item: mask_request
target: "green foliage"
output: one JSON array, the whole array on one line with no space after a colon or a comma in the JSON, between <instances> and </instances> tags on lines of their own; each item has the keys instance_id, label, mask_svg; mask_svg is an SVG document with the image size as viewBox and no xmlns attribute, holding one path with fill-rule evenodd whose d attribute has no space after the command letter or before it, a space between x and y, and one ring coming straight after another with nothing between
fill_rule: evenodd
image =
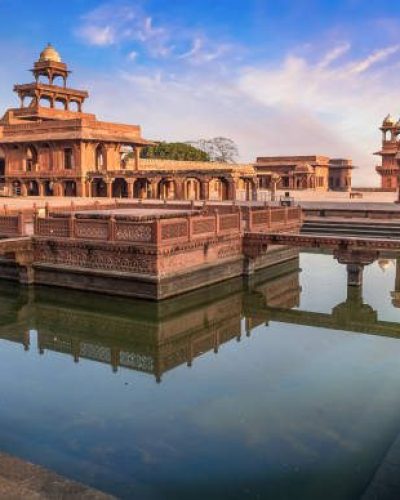
<instances>
[{"instance_id":1,"label":"green foliage","mask_svg":"<svg viewBox=\"0 0 400 500\"><path fill-rule=\"evenodd\" d=\"M207 152L201 150L190 144L177 142L175 143L160 142L153 146L148 146L142 149L141 154L141 158L174 160L193 161L210 161L210 158Z\"/></svg>"}]
</instances>

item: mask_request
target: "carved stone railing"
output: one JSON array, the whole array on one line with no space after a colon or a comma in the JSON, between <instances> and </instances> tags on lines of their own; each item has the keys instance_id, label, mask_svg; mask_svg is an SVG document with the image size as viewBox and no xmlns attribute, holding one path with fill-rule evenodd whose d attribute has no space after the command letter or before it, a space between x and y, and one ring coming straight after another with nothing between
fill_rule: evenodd
<instances>
[{"instance_id":1,"label":"carved stone railing","mask_svg":"<svg viewBox=\"0 0 400 500\"><path fill-rule=\"evenodd\" d=\"M25 233L24 214L20 213L17 215L4 215L0 216L0 237L8 237L23 236Z\"/></svg>"},{"instance_id":2,"label":"carved stone railing","mask_svg":"<svg viewBox=\"0 0 400 500\"><path fill-rule=\"evenodd\" d=\"M185 214L165 214L154 216L121 215L107 214L87 214L82 213L56 214L42 218L36 216L34 226L34 235L53 238L71 238L81 240L89 240L164 246L178 244L230 235L240 236L242 232L242 215L239 209L235 213L221 214L215 209L213 214L209 213L202 214L189 212ZM250 210L248 213L247 230L257 232L288 230L294 230L300 228L302 216L300 207L293 207L277 208L271 207L266 209Z\"/></svg>"}]
</instances>

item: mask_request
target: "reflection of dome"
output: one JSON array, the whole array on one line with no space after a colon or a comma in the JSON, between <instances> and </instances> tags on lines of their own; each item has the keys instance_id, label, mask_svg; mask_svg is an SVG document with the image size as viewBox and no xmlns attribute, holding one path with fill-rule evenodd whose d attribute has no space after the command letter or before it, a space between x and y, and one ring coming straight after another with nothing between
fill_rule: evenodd
<instances>
[{"instance_id":1,"label":"reflection of dome","mask_svg":"<svg viewBox=\"0 0 400 500\"><path fill-rule=\"evenodd\" d=\"M295 166L295 173L314 173L314 170L312 166L308 164L300 164Z\"/></svg>"},{"instance_id":2,"label":"reflection of dome","mask_svg":"<svg viewBox=\"0 0 400 500\"><path fill-rule=\"evenodd\" d=\"M392 262L391 260L387 259L379 259L378 262L378 264L382 271L384 272L391 266Z\"/></svg>"},{"instance_id":3,"label":"reflection of dome","mask_svg":"<svg viewBox=\"0 0 400 500\"><path fill-rule=\"evenodd\" d=\"M41 52L39 60L41 62L49 61L56 62L61 62L61 58L59 54L55 48L49 43L45 49Z\"/></svg>"},{"instance_id":4,"label":"reflection of dome","mask_svg":"<svg viewBox=\"0 0 400 500\"><path fill-rule=\"evenodd\" d=\"M388 114L385 118L383 122L383 126L392 126L396 124L396 120L395 119L391 114Z\"/></svg>"}]
</instances>

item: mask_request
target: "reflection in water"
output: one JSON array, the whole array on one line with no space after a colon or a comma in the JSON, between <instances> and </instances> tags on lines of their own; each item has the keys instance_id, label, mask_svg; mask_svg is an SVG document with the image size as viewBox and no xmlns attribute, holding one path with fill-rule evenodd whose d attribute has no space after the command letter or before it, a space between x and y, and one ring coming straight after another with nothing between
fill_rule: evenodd
<instances>
[{"instance_id":1,"label":"reflection in water","mask_svg":"<svg viewBox=\"0 0 400 500\"><path fill-rule=\"evenodd\" d=\"M12 284L0 283L0 338L9 342L0 342L0 394L4 394L0 410L0 448L47 466L69 476L123 497L154 498L357 498L365 490L400 429L400 408L399 323L387 320L364 301L362 288L335 283L347 290L347 298L326 313L300 310L302 289L306 290L298 258L256 274L248 281L236 279L160 303L154 303L44 288L24 289ZM386 267L393 284L386 300L397 307L400 290L399 258L396 267ZM317 257L332 260L331 256L309 256L300 263L307 275L321 280ZM363 332L371 335L351 335L343 332Z\"/></svg>"}]
</instances>

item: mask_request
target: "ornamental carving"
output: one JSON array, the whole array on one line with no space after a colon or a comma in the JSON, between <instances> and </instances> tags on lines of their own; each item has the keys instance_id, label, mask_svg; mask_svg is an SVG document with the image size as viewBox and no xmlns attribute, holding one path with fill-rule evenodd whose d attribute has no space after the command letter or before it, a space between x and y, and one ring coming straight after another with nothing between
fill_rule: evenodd
<instances>
[{"instance_id":1,"label":"ornamental carving","mask_svg":"<svg viewBox=\"0 0 400 500\"><path fill-rule=\"evenodd\" d=\"M109 233L109 226L107 221L103 222L93 221L87 222L77 220L75 224L75 236L78 238L83 238L103 240L107 240Z\"/></svg>"},{"instance_id":2,"label":"ornamental carving","mask_svg":"<svg viewBox=\"0 0 400 500\"><path fill-rule=\"evenodd\" d=\"M97 246L61 245L47 244L44 242L36 244L35 253L35 262L41 263L63 265L74 267L104 270L105 271L114 271L129 272L145 274L155 274L157 268L155 255L145 255L131 251L129 248L125 249L113 246L107 247Z\"/></svg>"},{"instance_id":3,"label":"ornamental carving","mask_svg":"<svg viewBox=\"0 0 400 500\"><path fill-rule=\"evenodd\" d=\"M119 241L152 242L152 225L148 224L138 224L122 223L118 223L116 226L115 238Z\"/></svg>"},{"instance_id":4,"label":"ornamental carving","mask_svg":"<svg viewBox=\"0 0 400 500\"><path fill-rule=\"evenodd\" d=\"M188 235L187 221L179 222L169 223L163 224L161 229L162 239L163 240L178 238L184 237Z\"/></svg>"},{"instance_id":5,"label":"ornamental carving","mask_svg":"<svg viewBox=\"0 0 400 500\"><path fill-rule=\"evenodd\" d=\"M208 219L194 220L193 225L193 234L196 235L206 233L211 233L215 232L215 218L210 218Z\"/></svg>"}]
</instances>

